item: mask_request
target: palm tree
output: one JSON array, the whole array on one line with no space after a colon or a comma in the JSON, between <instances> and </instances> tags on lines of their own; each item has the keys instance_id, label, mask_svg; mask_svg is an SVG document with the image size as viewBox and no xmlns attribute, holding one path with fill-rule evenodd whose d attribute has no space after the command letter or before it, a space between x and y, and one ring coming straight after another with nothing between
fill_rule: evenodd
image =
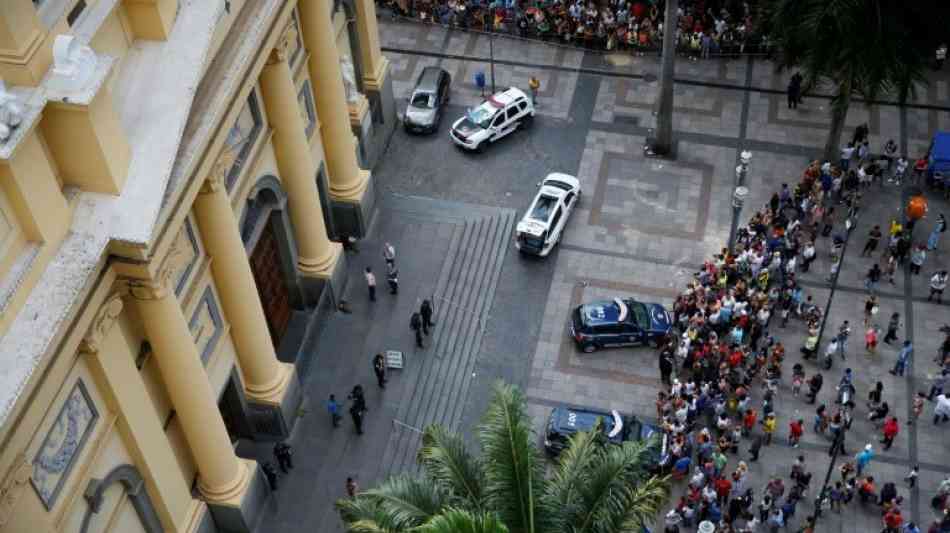
<instances>
[{"instance_id":1,"label":"palm tree","mask_svg":"<svg viewBox=\"0 0 950 533\"><path fill-rule=\"evenodd\" d=\"M902 105L912 93L915 85L926 82L923 76L924 66L933 53L944 30L934 31L936 21L945 21L948 9L946 0L916 0L897 4L884 0L771 0L771 5L767 6L767 24L771 35L781 51L778 65L780 70L801 68L807 88L829 82L834 92L831 108L831 125L824 151L825 160L837 160L841 135L852 98L857 95L869 103L883 94L895 95Z\"/></svg>"},{"instance_id":2,"label":"palm tree","mask_svg":"<svg viewBox=\"0 0 950 533\"><path fill-rule=\"evenodd\" d=\"M672 119L674 95L674 80L676 45L676 31L678 24L678 0L667 0L664 19L661 71L659 80L660 84L656 124L656 135L647 146L648 153L652 155L668 155L672 148Z\"/></svg>"},{"instance_id":3,"label":"palm tree","mask_svg":"<svg viewBox=\"0 0 950 533\"><path fill-rule=\"evenodd\" d=\"M348 531L355 533L585 533L638 532L653 519L668 496L668 478L649 475L647 467L657 442L626 442L621 445L610 444L599 429L574 434L549 476L545 474L545 459L535 443L523 395L517 388L499 383L476 434L482 453L479 457L468 450L461 436L439 425L429 426L424 432L419 458L425 474L417 476L398 475L351 499L342 499L336 503Z\"/></svg>"}]
</instances>

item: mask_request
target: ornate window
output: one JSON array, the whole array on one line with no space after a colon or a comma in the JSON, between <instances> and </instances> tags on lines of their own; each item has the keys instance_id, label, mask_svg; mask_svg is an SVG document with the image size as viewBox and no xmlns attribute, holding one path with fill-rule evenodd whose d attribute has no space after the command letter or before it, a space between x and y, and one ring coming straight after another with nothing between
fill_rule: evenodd
<instances>
[{"instance_id":1,"label":"ornate window","mask_svg":"<svg viewBox=\"0 0 950 533\"><path fill-rule=\"evenodd\" d=\"M223 149L233 151L235 161L227 176L226 183L226 188L230 191L239 176L262 129L262 118L255 90L249 94L246 104L229 132Z\"/></svg>"},{"instance_id":2,"label":"ornate window","mask_svg":"<svg viewBox=\"0 0 950 533\"><path fill-rule=\"evenodd\" d=\"M301 114L306 124L306 134L308 138L312 135L316 124L316 115L310 81L308 78L304 82L298 95L298 100Z\"/></svg>"},{"instance_id":3,"label":"ornate window","mask_svg":"<svg viewBox=\"0 0 950 533\"><path fill-rule=\"evenodd\" d=\"M55 421L33 461L32 485L47 509L52 509L71 470L95 427L99 414L82 380L79 379L66 399Z\"/></svg>"}]
</instances>

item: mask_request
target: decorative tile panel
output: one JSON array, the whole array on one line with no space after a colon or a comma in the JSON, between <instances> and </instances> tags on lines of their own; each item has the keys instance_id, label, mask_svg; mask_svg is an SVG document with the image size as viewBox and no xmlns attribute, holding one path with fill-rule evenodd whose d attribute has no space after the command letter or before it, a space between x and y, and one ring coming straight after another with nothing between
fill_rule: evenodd
<instances>
[{"instance_id":1,"label":"decorative tile panel","mask_svg":"<svg viewBox=\"0 0 950 533\"><path fill-rule=\"evenodd\" d=\"M189 326L204 365L206 365L215 349L223 331L223 322L220 311L211 286L208 284L191 318Z\"/></svg>"},{"instance_id":2,"label":"decorative tile panel","mask_svg":"<svg viewBox=\"0 0 950 533\"><path fill-rule=\"evenodd\" d=\"M310 81L308 78L303 84L298 95L299 110L306 125L306 134L308 138L312 135L316 124L316 115Z\"/></svg>"},{"instance_id":3,"label":"decorative tile panel","mask_svg":"<svg viewBox=\"0 0 950 533\"><path fill-rule=\"evenodd\" d=\"M175 284L175 294L180 296L185 288L201 254L192 222L187 217L172 247L181 252L171 256L171 260L175 263L171 266L173 270L172 278Z\"/></svg>"},{"instance_id":4,"label":"decorative tile panel","mask_svg":"<svg viewBox=\"0 0 950 533\"><path fill-rule=\"evenodd\" d=\"M33 460L32 485L47 509L52 509L70 472L95 427L99 414L81 379L76 383L63 405L55 422L46 437L36 456Z\"/></svg>"},{"instance_id":5,"label":"decorative tile panel","mask_svg":"<svg viewBox=\"0 0 950 533\"><path fill-rule=\"evenodd\" d=\"M240 174L261 131L263 122L255 90L252 90L244 107L225 139L226 149L232 150L235 155L235 161L228 173L225 181L227 190L231 191Z\"/></svg>"}]
</instances>

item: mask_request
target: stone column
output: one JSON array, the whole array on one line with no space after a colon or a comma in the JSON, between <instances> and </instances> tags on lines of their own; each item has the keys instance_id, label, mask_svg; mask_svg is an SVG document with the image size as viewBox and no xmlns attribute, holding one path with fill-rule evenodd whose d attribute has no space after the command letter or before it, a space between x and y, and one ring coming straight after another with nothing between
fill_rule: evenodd
<instances>
[{"instance_id":1,"label":"stone column","mask_svg":"<svg viewBox=\"0 0 950 533\"><path fill-rule=\"evenodd\" d=\"M267 321L239 229L224 183L224 178L234 159L225 156L217 164L202 188L195 203L195 210L202 239L212 259L211 267L225 314L231 326L230 333L234 341L244 381L245 391L250 402L262 405L270 418L278 417L280 432L271 436L283 437L289 434L294 422L299 399L299 388L297 384L294 365L278 361L267 326ZM255 424L253 419L252 426L273 428L274 424Z\"/></svg>"},{"instance_id":2,"label":"stone column","mask_svg":"<svg viewBox=\"0 0 950 533\"><path fill-rule=\"evenodd\" d=\"M112 338L118 338L121 334L117 332L110 336L113 326L123 310L122 294L116 293L107 298L93 320L92 326L80 345L80 352L89 364L93 373L112 397L116 409L131 438L129 444L135 452L136 466L140 468L150 491L154 491L152 501L166 531L174 531L176 526L185 519L193 503L189 487L177 466L175 455L162 426L162 422L154 411L148 392L133 358L127 350L109 343Z\"/></svg>"},{"instance_id":3,"label":"stone column","mask_svg":"<svg viewBox=\"0 0 950 533\"><path fill-rule=\"evenodd\" d=\"M198 487L208 503L222 503L239 502L249 483L248 466L236 457L217 404L217 400L179 302L171 289L172 261L166 260L159 274L152 280L130 282L131 295L137 300L139 312L169 397L175 410L199 474Z\"/></svg>"},{"instance_id":4,"label":"stone column","mask_svg":"<svg viewBox=\"0 0 950 533\"><path fill-rule=\"evenodd\" d=\"M312 0L299 3L300 20L304 43L310 54L308 67L315 95L316 106L321 126L321 139L325 150L329 174L329 189L334 198L358 201L367 187L370 172L360 169L357 159L355 140L351 130L346 91L342 79L339 51L335 39L329 0Z\"/></svg>"},{"instance_id":5,"label":"stone column","mask_svg":"<svg viewBox=\"0 0 950 533\"><path fill-rule=\"evenodd\" d=\"M289 34L294 30L287 30L270 56L260 78L265 106L274 132L273 141L275 148L278 168L287 191L291 217L299 249L298 268L304 276L330 278L341 251L341 246L329 240L316 185L317 169L306 134L305 127L299 108L298 100L292 73L288 63L288 44L295 36Z\"/></svg>"},{"instance_id":6,"label":"stone column","mask_svg":"<svg viewBox=\"0 0 950 533\"><path fill-rule=\"evenodd\" d=\"M354 0L357 14L357 26L360 39L360 46L363 63L363 69L364 82L368 91L378 91L382 88L388 61L382 54L379 39L375 4L373 0Z\"/></svg>"}]
</instances>

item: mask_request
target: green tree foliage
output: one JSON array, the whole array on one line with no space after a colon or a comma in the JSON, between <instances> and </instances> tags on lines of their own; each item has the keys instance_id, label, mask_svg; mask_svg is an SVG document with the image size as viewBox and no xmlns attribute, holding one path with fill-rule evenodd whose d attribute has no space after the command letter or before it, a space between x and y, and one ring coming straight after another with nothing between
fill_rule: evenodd
<instances>
[{"instance_id":1,"label":"green tree foliage","mask_svg":"<svg viewBox=\"0 0 950 533\"><path fill-rule=\"evenodd\" d=\"M903 104L912 95L916 85L926 83L924 72L942 38L946 38L946 22L950 12L950 3L945 0L917 0L909 1L881 0L767 0L765 7L766 30L779 50L778 65L781 70L799 69L804 77L806 89L828 83L834 92L831 109L831 126L824 152L825 159L837 160L842 132L852 98L856 96L870 102L884 95L895 97Z\"/></svg>"},{"instance_id":2,"label":"green tree foliage","mask_svg":"<svg viewBox=\"0 0 950 533\"><path fill-rule=\"evenodd\" d=\"M499 383L495 386L493 398L476 433L481 450L480 457L470 453L460 436L436 424L425 429L419 459L424 474L415 477L403 475L392 477L377 487L349 498L339 500L336 505L349 532L359 533L639 533L643 525L650 524L668 496L668 478L650 475L648 466L658 442L627 442L619 446L606 442L600 429L575 434L548 476L545 472L545 459L535 442L523 394L516 388Z\"/></svg>"}]
</instances>

